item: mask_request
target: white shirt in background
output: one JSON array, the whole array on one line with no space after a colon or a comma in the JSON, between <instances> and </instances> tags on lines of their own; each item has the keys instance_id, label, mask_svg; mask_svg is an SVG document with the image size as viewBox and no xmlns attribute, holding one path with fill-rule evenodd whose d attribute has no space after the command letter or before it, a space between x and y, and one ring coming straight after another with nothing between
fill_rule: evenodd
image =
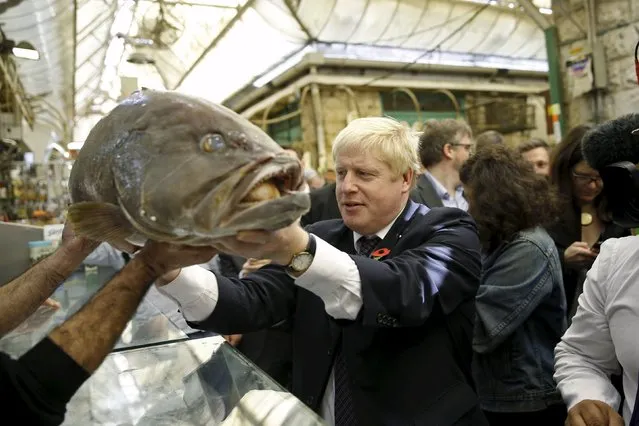
<instances>
[{"instance_id":1,"label":"white shirt in background","mask_svg":"<svg viewBox=\"0 0 639 426\"><path fill-rule=\"evenodd\" d=\"M612 373L618 373L620 364L623 368L623 386L625 397L623 408L623 416L627 425L630 420L637 392L639 367L639 237L632 236L618 239L609 239L602 244L600 252L587 276L582 293L579 298L579 306L570 326L555 349L555 381L569 409L581 401L587 399L603 401L618 410L620 396L611 383L609 377Z\"/></svg>"}]
</instances>

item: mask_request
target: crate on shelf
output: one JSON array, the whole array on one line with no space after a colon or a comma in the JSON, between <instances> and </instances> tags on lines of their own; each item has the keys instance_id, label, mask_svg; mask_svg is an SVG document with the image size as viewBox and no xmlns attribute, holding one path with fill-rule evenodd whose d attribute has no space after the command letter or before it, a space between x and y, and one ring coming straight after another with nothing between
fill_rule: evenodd
<instances>
[{"instance_id":1,"label":"crate on shelf","mask_svg":"<svg viewBox=\"0 0 639 426\"><path fill-rule=\"evenodd\" d=\"M490 130L498 131L503 134L507 134L532 130L536 128L535 114L535 106L527 103L525 99L498 99L467 107L466 110L466 117L475 134Z\"/></svg>"}]
</instances>

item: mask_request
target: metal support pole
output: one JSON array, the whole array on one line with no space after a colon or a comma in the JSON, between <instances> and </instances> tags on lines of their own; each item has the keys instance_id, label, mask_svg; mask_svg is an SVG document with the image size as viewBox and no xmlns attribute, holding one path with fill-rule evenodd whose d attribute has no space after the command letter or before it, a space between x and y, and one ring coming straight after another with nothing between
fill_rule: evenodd
<instances>
[{"instance_id":1,"label":"metal support pole","mask_svg":"<svg viewBox=\"0 0 639 426\"><path fill-rule=\"evenodd\" d=\"M519 4L526 12L544 32L549 70L549 79L551 104L548 108L548 114L552 117L555 140L559 142L565 132L565 118L562 109L563 101L561 71L560 64L558 32L556 26L549 21L530 0L518 0Z\"/></svg>"},{"instance_id":2,"label":"metal support pole","mask_svg":"<svg viewBox=\"0 0 639 426\"><path fill-rule=\"evenodd\" d=\"M558 36L557 28L554 25L544 30L549 68L549 79L551 104L548 112L551 116L553 120L553 130L556 142L559 142L566 131L565 117L562 110L563 102L562 83L560 63Z\"/></svg>"}]
</instances>

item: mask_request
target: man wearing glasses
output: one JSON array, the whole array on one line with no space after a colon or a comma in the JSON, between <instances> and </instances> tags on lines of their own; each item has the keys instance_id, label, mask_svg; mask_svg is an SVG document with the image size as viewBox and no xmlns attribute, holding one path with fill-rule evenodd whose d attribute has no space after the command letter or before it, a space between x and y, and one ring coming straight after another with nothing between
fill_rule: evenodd
<instances>
[{"instance_id":1,"label":"man wearing glasses","mask_svg":"<svg viewBox=\"0 0 639 426\"><path fill-rule=\"evenodd\" d=\"M475 148L471 129L465 121L452 119L427 121L419 140L419 151L420 159L425 169L424 173L418 177L417 185L410 196L413 200L431 207L454 207L467 211L468 203L464 196L459 174L461 167L471 156Z\"/></svg>"}]
</instances>

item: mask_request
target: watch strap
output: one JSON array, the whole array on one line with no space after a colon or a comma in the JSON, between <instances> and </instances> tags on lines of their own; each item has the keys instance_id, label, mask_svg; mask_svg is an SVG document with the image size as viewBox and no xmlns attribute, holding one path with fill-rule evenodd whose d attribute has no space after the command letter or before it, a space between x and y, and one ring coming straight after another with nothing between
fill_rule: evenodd
<instances>
[{"instance_id":1,"label":"watch strap","mask_svg":"<svg viewBox=\"0 0 639 426\"><path fill-rule=\"evenodd\" d=\"M316 252L316 246L317 248L316 240L314 235L310 233L308 233L309 237L309 239L307 247L305 251L309 253L314 256L315 256Z\"/></svg>"}]
</instances>

